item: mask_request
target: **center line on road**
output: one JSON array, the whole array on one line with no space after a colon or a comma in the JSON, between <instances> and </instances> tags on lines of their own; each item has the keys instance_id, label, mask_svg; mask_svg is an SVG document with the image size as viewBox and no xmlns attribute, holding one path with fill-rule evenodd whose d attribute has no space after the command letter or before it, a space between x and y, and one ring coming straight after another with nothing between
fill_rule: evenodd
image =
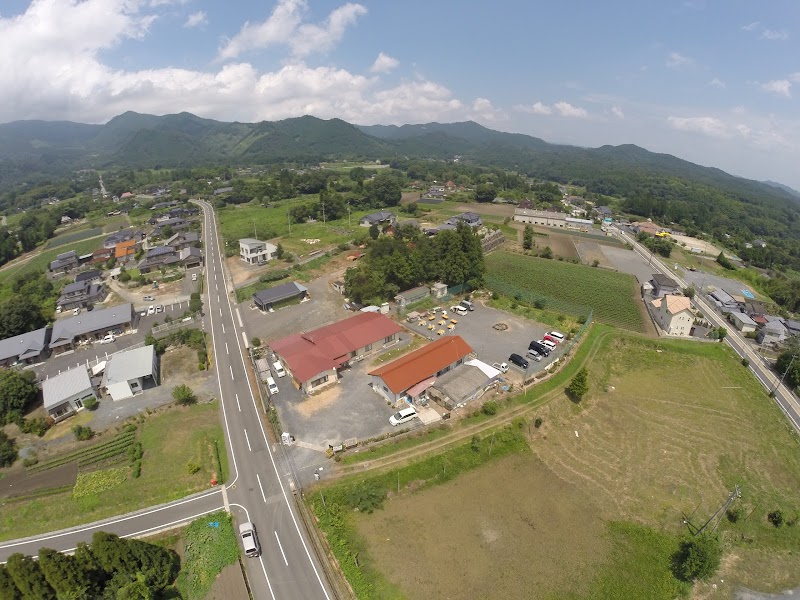
<instances>
[{"instance_id":1,"label":"center line on road","mask_svg":"<svg viewBox=\"0 0 800 600\"><path fill-rule=\"evenodd\" d=\"M220 302L220 297L218 293L217 298L219 304Z\"/></svg>"},{"instance_id":2,"label":"center line on road","mask_svg":"<svg viewBox=\"0 0 800 600\"><path fill-rule=\"evenodd\" d=\"M218 291L218 284L215 283L215 290Z\"/></svg>"},{"instance_id":3,"label":"center line on road","mask_svg":"<svg viewBox=\"0 0 800 600\"><path fill-rule=\"evenodd\" d=\"M223 316L222 312L222 308L220 306L219 310L220 316L221 317Z\"/></svg>"},{"instance_id":4,"label":"center line on road","mask_svg":"<svg viewBox=\"0 0 800 600\"><path fill-rule=\"evenodd\" d=\"M288 562L277 533L277 531L274 531L277 542L282 555L286 566L288 567Z\"/></svg>"},{"instance_id":5,"label":"center line on road","mask_svg":"<svg viewBox=\"0 0 800 600\"><path fill-rule=\"evenodd\" d=\"M248 448L248 450L252 452L251 446L250 444L249 437L247 433L246 429L243 429L246 441Z\"/></svg>"},{"instance_id":6,"label":"center line on road","mask_svg":"<svg viewBox=\"0 0 800 600\"><path fill-rule=\"evenodd\" d=\"M239 399L238 394L235 394L237 405L239 412L241 412L241 408Z\"/></svg>"},{"instance_id":7,"label":"center line on road","mask_svg":"<svg viewBox=\"0 0 800 600\"><path fill-rule=\"evenodd\" d=\"M227 342L225 342L226 352L228 354L229 354L229 350Z\"/></svg>"},{"instance_id":8,"label":"center line on road","mask_svg":"<svg viewBox=\"0 0 800 600\"><path fill-rule=\"evenodd\" d=\"M225 334L225 332L224 323L221 323L222 331L223 334Z\"/></svg>"},{"instance_id":9,"label":"center line on road","mask_svg":"<svg viewBox=\"0 0 800 600\"><path fill-rule=\"evenodd\" d=\"M229 366L232 379L233 380L235 379L233 373L232 368L232 364L230 365Z\"/></svg>"},{"instance_id":10,"label":"center line on road","mask_svg":"<svg viewBox=\"0 0 800 600\"><path fill-rule=\"evenodd\" d=\"M262 496L262 498L265 504L267 502L266 498L260 478L259 474L257 472L257 478L259 486Z\"/></svg>"}]
</instances>

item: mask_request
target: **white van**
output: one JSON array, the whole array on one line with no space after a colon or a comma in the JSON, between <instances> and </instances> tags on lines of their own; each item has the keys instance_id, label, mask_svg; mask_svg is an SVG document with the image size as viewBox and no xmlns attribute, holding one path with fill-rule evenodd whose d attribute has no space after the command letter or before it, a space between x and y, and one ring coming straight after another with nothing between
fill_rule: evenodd
<instances>
[{"instance_id":1,"label":"white van","mask_svg":"<svg viewBox=\"0 0 800 600\"><path fill-rule=\"evenodd\" d=\"M560 342L564 340L565 338L564 334L554 330L555 331L548 332L550 336L556 339Z\"/></svg>"},{"instance_id":2,"label":"white van","mask_svg":"<svg viewBox=\"0 0 800 600\"><path fill-rule=\"evenodd\" d=\"M391 425L396 426L407 422L411 420L417 416L417 413L414 407L409 406L408 408L405 408L399 411L390 417L389 421Z\"/></svg>"},{"instance_id":3,"label":"white van","mask_svg":"<svg viewBox=\"0 0 800 600\"><path fill-rule=\"evenodd\" d=\"M460 316L465 316L468 312L466 308L460 305L451 306L450 311Z\"/></svg>"},{"instance_id":4,"label":"white van","mask_svg":"<svg viewBox=\"0 0 800 600\"><path fill-rule=\"evenodd\" d=\"M281 361L274 361L273 366L276 376L280 378L285 376L287 374L286 373L280 362Z\"/></svg>"},{"instance_id":5,"label":"white van","mask_svg":"<svg viewBox=\"0 0 800 600\"><path fill-rule=\"evenodd\" d=\"M278 387L275 382L275 381L272 377L268 377L266 381L269 393L271 396L277 394L279 391Z\"/></svg>"},{"instance_id":6,"label":"white van","mask_svg":"<svg viewBox=\"0 0 800 600\"><path fill-rule=\"evenodd\" d=\"M470 311L474 311L474 304L471 302L467 300L462 300L460 303L461 306Z\"/></svg>"},{"instance_id":7,"label":"white van","mask_svg":"<svg viewBox=\"0 0 800 600\"><path fill-rule=\"evenodd\" d=\"M250 522L245 522L239 526L240 536L241 537L245 555L249 557L258 557L262 553L255 526Z\"/></svg>"}]
</instances>

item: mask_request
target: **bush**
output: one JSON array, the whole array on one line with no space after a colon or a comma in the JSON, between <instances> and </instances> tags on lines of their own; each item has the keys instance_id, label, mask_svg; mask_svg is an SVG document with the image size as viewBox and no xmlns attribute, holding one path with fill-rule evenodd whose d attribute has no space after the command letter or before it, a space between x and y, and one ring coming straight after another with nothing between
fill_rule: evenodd
<instances>
[{"instance_id":1,"label":"bush","mask_svg":"<svg viewBox=\"0 0 800 600\"><path fill-rule=\"evenodd\" d=\"M585 368L581 368L571 381L566 390L568 396L575 402L580 402L589 390L588 379L588 373Z\"/></svg>"},{"instance_id":2,"label":"bush","mask_svg":"<svg viewBox=\"0 0 800 600\"><path fill-rule=\"evenodd\" d=\"M41 417L33 419L23 419L17 423L22 433L34 434L41 438L52 425L50 418Z\"/></svg>"},{"instance_id":3,"label":"bush","mask_svg":"<svg viewBox=\"0 0 800 600\"><path fill-rule=\"evenodd\" d=\"M256 337L253 337L251 341L251 345L256 348L257 348L261 346L261 342L260 338Z\"/></svg>"},{"instance_id":4,"label":"bush","mask_svg":"<svg viewBox=\"0 0 800 600\"><path fill-rule=\"evenodd\" d=\"M83 402L83 407L90 411L95 411L98 406L98 401L95 397L91 397Z\"/></svg>"},{"instance_id":5,"label":"bush","mask_svg":"<svg viewBox=\"0 0 800 600\"><path fill-rule=\"evenodd\" d=\"M136 460L134 463L132 470L132 477L135 478L139 478L141 473L141 460Z\"/></svg>"},{"instance_id":6,"label":"bush","mask_svg":"<svg viewBox=\"0 0 800 600\"><path fill-rule=\"evenodd\" d=\"M741 364L745 367L749 367L750 363L750 361L746 358L742 358L741 360Z\"/></svg>"},{"instance_id":7,"label":"bush","mask_svg":"<svg viewBox=\"0 0 800 600\"><path fill-rule=\"evenodd\" d=\"M15 441L7 436L7 435L4 431L0 430L0 466L4 467L11 466L16 460L18 456Z\"/></svg>"},{"instance_id":8,"label":"bush","mask_svg":"<svg viewBox=\"0 0 800 600\"><path fill-rule=\"evenodd\" d=\"M71 429L76 439L80 441L85 441L91 439L94 435L94 431L90 427L81 425L76 425Z\"/></svg>"},{"instance_id":9,"label":"bush","mask_svg":"<svg viewBox=\"0 0 800 600\"><path fill-rule=\"evenodd\" d=\"M185 406L196 403L197 400L192 390L186 384L182 384L172 389L172 395L178 404Z\"/></svg>"},{"instance_id":10,"label":"bush","mask_svg":"<svg viewBox=\"0 0 800 600\"><path fill-rule=\"evenodd\" d=\"M27 468L35 465L39 463L38 457L34 454L30 455L32 456L23 459L23 466Z\"/></svg>"},{"instance_id":11,"label":"bush","mask_svg":"<svg viewBox=\"0 0 800 600\"><path fill-rule=\"evenodd\" d=\"M482 413L489 416L494 415L499 411L499 404L495 401L488 401L482 406L481 411Z\"/></svg>"},{"instance_id":12,"label":"bush","mask_svg":"<svg viewBox=\"0 0 800 600\"><path fill-rule=\"evenodd\" d=\"M769 522L775 527L779 528L783 526L785 522L784 516L781 510L776 510L769 513L767 517Z\"/></svg>"},{"instance_id":13,"label":"bush","mask_svg":"<svg viewBox=\"0 0 800 600\"><path fill-rule=\"evenodd\" d=\"M368 480L357 483L347 491L345 499L348 505L357 510L371 514L376 509L382 507L386 494L380 483L374 480Z\"/></svg>"},{"instance_id":14,"label":"bush","mask_svg":"<svg viewBox=\"0 0 800 600\"><path fill-rule=\"evenodd\" d=\"M673 555L673 572L677 578L687 582L708 578L716 572L720 564L722 553L719 541L715 536L701 535L681 541L678 551Z\"/></svg>"},{"instance_id":15,"label":"bush","mask_svg":"<svg viewBox=\"0 0 800 600\"><path fill-rule=\"evenodd\" d=\"M542 418L541 417L537 417L534 421L534 426L536 429L540 428L543 422Z\"/></svg>"},{"instance_id":16,"label":"bush","mask_svg":"<svg viewBox=\"0 0 800 600\"><path fill-rule=\"evenodd\" d=\"M191 475L195 474L201 470L201 467L195 463L191 461L187 463L187 472Z\"/></svg>"},{"instance_id":17,"label":"bush","mask_svg":"<svg viewBox=\"0 0 800 600\"><path fill-rule=\"evenodd\" d=\"M480 452L481 446L481 440L480 436L476 435L473 435L471 439L470 446L471 450L476 453Z\"/></svg>"},{"instance_id":18,"label":"bush","mask_svg":"<svg viewBox=\"0 0 800 600\"><path fill-rule=\"evenodd\" d=\"M730 523L735 524L740 520L741 516L741 509L738 507L731 507L726 512L726 517Z\"/></svg>"}]
</instances>

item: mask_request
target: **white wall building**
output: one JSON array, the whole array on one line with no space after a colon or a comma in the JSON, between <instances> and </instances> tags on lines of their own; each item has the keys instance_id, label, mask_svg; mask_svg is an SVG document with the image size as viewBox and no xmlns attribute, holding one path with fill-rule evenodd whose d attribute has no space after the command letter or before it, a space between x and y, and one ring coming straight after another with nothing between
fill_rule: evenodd
<instances>
[{"instance_id":1,"label":"white wall building","mask_svg":"<svg viewBox=\"0 0 800 600\"><path fill-rule=\"evenodd\" d=\"M148 345L141 348L118 353L110 357L106 365L102 385L112 397L116 401L132 397L137 393L143 391L145 380L150 377L155 384L159 383L158 359L154 346Z\"/></svg>"},{"instance_id":2,"label":"white wall building","mask_svg":"<svg viewBox=\"0 0 800 600\"><path fill-rule=\"evenodd\" d=\"M92 385L85 367L76 367L43 381L42 386L44 406L49 416L57 422L65 419L84 407L83 403L90 398L97 398L96 393Z\"/></svg>"},{"instance_id":3,"label":"white wall building","mask_svg":"<svg viewBox=\"0 0 800 600\"><path fill-rule=\"evenodd\" d=\"M668 335L679 336L689 336L690 334L695 317L691 310L691 300L684 296L667 295L662 298L658 298L651 301L651 303L654 308L653 315L656 321L659 325Z\"/></svg>"},{"instance_id":4,"label":"white wall building","mask_svg":"<svg viewBox=\"0 0 800 600\"><path fill-rule=\"evenodd\" d=\"M244 238L239 240L240 248L240 258L248 264L255 265L267 262L275 257L277 251L277 247L270 243L252 238Z\"/></svg>"},{"instance_id":5,"label":"white wall building","mask_svg":"<svg viewBox=\"0 0 800 600\"><path fill-rule=\"evenodd\" d=\"M567 227L567 214L562 212L553 212L522 208L516 207L514 214L514 221L544 226L563 228Z\"/></svg>"}]
</instances>

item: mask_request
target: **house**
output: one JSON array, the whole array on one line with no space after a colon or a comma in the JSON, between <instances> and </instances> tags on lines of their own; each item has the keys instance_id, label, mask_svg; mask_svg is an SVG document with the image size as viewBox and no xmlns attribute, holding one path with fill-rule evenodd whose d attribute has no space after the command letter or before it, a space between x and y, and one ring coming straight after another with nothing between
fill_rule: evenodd
<instances>
[{"instance_id":1,"label":"house","mask_svg":"<svg viewBox=\"0 0 800 600\"><path fill-rule=\"evenodd\" d=\"M769 311L769 306L764 302L756 300L747 300L744 305L745 312L750 315L759 314L766 315Z\"/></svg>"},{"instance_id":2,"label":"house","mask_svg":"<svg viewBox=\"0 0 800 600\"><path fill-rule=\"evenodd\" d=\"M125 192L121 194L119 198L122 200L131 198L135 195L133 193L129 192Z\"/></svg>"},{"instance_id":3,"label":"house","mask_svg":"<svg viewBox=\"0 0 800 600\"><path fill-rule=\"evenodd\" d=\"M59 306L64 310L70 310L76 308L86 308L104 300L107 294L104 284L91 283L91 281L79 281L69 284L64 287L60 296L57 301L57 306Z\"/></svg>"},{"instance_id":4,"label":"house","mask_svg":"<svg viewBox=\"0 0 800 600\"><path fill-rule=\"evenodd\" d=\"M164 246L169 246L179 251L194 244L199 242L199 234L195 232L178 232L174 234L164 242Z\"/></svg>"},{"instance_id":5,"label":"house","mask_svg":"<svg viewBox=\"0 0 800 600\"><path fill-rule=\"evenodd\" d=\"M677 282L668 276L660 273L653 274L651 282L653 286L653 294L655 297L659 297L670 294L681 294L681 289Z\"/></svg>"},{"instance_id":6,"label":"house","mask_svg":"<svg viewBox=\"0 0 800 600\"><path fill-rule=\"evenodd\" d=\"M757 325L749 315L739 312L731 312L728 316L728 320L733 324L736 329L743 333L753 332L757 329Z\"/></svg>"},{"instance_id":7,"label":"house","mask_svg":"<svg viewBox=\"0 0 800 600\"><path fill-rule=\"evenodd\" d=\"M166 208L173 207L177 205L177 201L167 201L163 202L157 203L152 206L151 206L150 210L160 210Z\"/></svg>"},{"instance_id":8,"label":"house","mask_svg":"<svg viewBox=\"0 0 800 600\"><path fill-rule=\"evenodd\" d=\"M440 338L402 357L368 372L372 379L370 384L373 390L379 393L392 403L404 400L411 402L423 396L429 387L442 375L462 363L472 352L472 348L458 335Z\"/></svg>"},{"instance_id":9,"label":"house","mask_svg":"<svg viewBox=\"0 0 800 600\"><path fill-rule=\"evenodd\" d=\"M732 296L722 289L714 289L709 294L709 296L712 300L723 312L727 312L731 310L738 310L738 303Z\"/></svg>"},{"instance_id":10,"label":"house","mask_svg":"<svg viewBox=\"0 0 800 600\"><path fill-rule=\"evenodd\" d=\"M114 401L130 398L142 391L146 380L152 381L157 386L159 382L159 371L158 356L153 345L147 345L139 348L118 353L111 356L106 365L101 385L111 396Z\"/></svg>"},{"instance_id":11,"label":"house","mask_svg":"<svg viewBox=\"0 0 800 600\"><path fill-rule=\"evenodd\" d=\"M106 262L110 259L114 257L115 249L113 248L106 248L102 246L93 251L88 262L90 265L94 265L101 264Z\"/></svg>"},{"instance_id":12,"label":"house","mask_svg":"<svg viewBox=\"0 0 800 600\"><path fill-rule=\"evenodd\" d=\"M452 410L480 397L483 393L500 379L501 371L477 359L468 359L440 377L439 376L428 390L428 396L448 410Z\"/></svg>"},{"instance_id":13,"label":"house","mask_svg":"<svg viewBox=\"0 0 800 600\"><path fill-rule=\"evenodd\" d=\"M85 271L77 274L75 278L76 283L82 282L86 282L93 283L98 282L102 280L102 275L101 271L97 270L91 270L89 271Z\"/></svg>"},{"instance_id":14,"label":"house","mask_svg":"<svg viewBox=\"0 0 800 600\"><path fill-rule=\"evenodd\" d=\"M132 304L128 303L104 309L86 312L76 316L56 321L53 327L49 349L59 352L73 349L76 341L98 339L112 331L123 332L131 327L134 317Z\"/></svg>"},{"instance_id":15,"label":"house","mask_svg":"<svg viewBox=\"0 0 800 600\"><path fill-rule=\"evenodd\" d=\"M44 380L42 384L44 407L48 415L58 422L83 409L85 403L89 398L97 399L97 395L91 382L86 368L82 365Z\"/></svg>"},{"instance_id":16,"label":"house","mask_svg":"<svg viewBox=\"0 0 800 600\"><path fill-rule=\"evenodd\" d=\"M213 191L213 195L216 196L232 192L234 188L229 186L227 187L218 188Z\"/></svg>"},{"instance_id":17,"label":"house","mask_svg":"<svg viewBox=\"0 0 800 600\"><path fill-rule=\"evenodd\" d=\"M513 220L519 222L535 225L563 228L567 226L567 214L562 212L554 212L520 208L518 205L515 209Z\"/></svg>"},{"instance_id":18,"label":"house","mask_svg":"<svg viewBox=\"0 0 800 600\"><path fill-rule=\"evenodd\" d=\"M180 257L178 252L169 246L158 246L147 251L146 257L142 259L138 265L139 270L143 274L156 270L163 266L166 267L180 264Z\"/></svg>"},{"instance_id":19,"label":"house","mask_svg":"<svg viewBox=\"0 0 800 600\"><path fill-rule=\"evenodd\" d=\"M251 265L262 264L267 262L276 257L278 247L268 242L262 241L252 238L243 238L239 240L240 250L240 259Z\"/></svg>"},{"instance_id":20,"label":"house","mask_svg":"<svg viewBox=\"0 0 800 600\"><path fill-rule=\"evenodd\" d=\"M444 223L451 225L456 226L460 223L463 223L473 228L477 228L483 225L482 219L477 213L471 212L464 212L449 219Z\"/></svg>"},{"instance_id":21,"label":"house","mask_svg":"<svg viewBox=\"0 0 800 600\"><path fill-rule=\"evenodd\" d=\"M782 321L789 335L791 336L800 335L800 322L790 319L783 319Z\"/></svg>"},{"instance_id":22,"label":"house","mask_svg":"<svg viewBox=\"0 0 800 600\"><path fill-rule=\"evenodd\" d=\"M179 254L179 262L187 269L203 265L203 254L201 248L191 247L184 247Z\"/></svg>"},{"instance_id":23,"label":"house","mask_svg":"<svg viewBox=\"0 0 800 600\"><path fill-rule=\"evenodd\" d=\"M279 306L298 297L301 301L307 297L308 291L306 287L296 282L288 282L283 284L257 292L253 296L254 302L258 308L264 311L274 310L277 304Z\"/></svg>"},{"instance_id":24,"label":"house","mask_svg":"<svg viewBox=\"0 0 800 600\"><path fill-rule=\"evenodd\" d=\"M280 357L287 372L301 391L307 393L338 381L338 369L346 366L352 361L357 361L395 341L399 333L403 331L402 327L384 315L370 312L360 312L354 316L306 333L297 333L270 343L270 347L275 354Z\"/></svg>"},{"instance_id":25,"label":"house","mask_svg":"<svg viewBox=\"0 0 800 600\"><path fill-rule=\"evenodd\" d=\"M141 230L128 229L118 231L111 234L104 239L103 246L105 248L114 250L118 243L126 242L130 240L134 240L135 244L140 244L143 240L145 236Z\"/></svg>"},{"instance_id":26,"label":"house","mask_svg":"<svg viewBox=\"0 0 800 600\"><path fill-rule=\"evenodd\" d=\"M788 336L787 328L784 325L780 320L774 320L768 322L765 326L759 329L756 340L759 344L778 344L784 341Z\"/></svg>"},{"instance_id":27,"label":"house","mask_svg":"<svg viewBox=\"0 0 800 600\"><path fill-rule=\"evenodd\" d=\"M343 295L345 292L345 285L344 281L340 280L336 280L331 282L330 283L330 284L333 290Z\"/></svg>"},{"instance_id":28,"label":"house","mask_svg":"<svg viewBox=\"0 0 800 600\"><path fill-rule=\"evenodd\" d=\"M129 262L135 259L136 250L137 243L135 239L129 240L117 243L114 249L114 258L119 262Z\"/></svg>"},{"instance_id":29,"label":"house","mask_svg":"<svg viewBox=\"0 0 800 600\"><path fill-rule=\"evenodd\" d=\"M654 236L664 231L663 228L650 221L643 222L637 222L631 223L631 229L635 234L644 233Z\"/></svg>"},{"instance_id":30,"label":"house","mask_svg":"<svg viewBox=\"0 0 800 600\"><path fill-rule=\"evenodd\" d=\"M0 340L0 366L8 366L17 363L23 363L30 364L47 357L47 345L50 340L50 335L52 331L50 328L43 328L12 337Z\"/></svg>"},{"instance_id":31,"label":"house","mask_svg":"<svg viewBox=\"0 0 800 600\"><path fill-rule=\"evenodd\" d=\"M359 220L359 225L362 227L371 227L372 225L383 226L394 225L396 221L396 217L393 213L386 211L379 211L377 212L366 215Z\"/></svg>"},{"instance_id":32,"label":"house","mask_svg":"<svg viewBox=\"0 0 800 600\"><path fill-rule=\"evenodd\" d=\"M188 228L189 224L185 219L179 218L170 218L165 220L164 220L157 223L153 230L152 235L156 237L163 237L164 230L168 227L174 232L183 230Z\"/></svg>"},{"instance_id":33,"label":"house","mask_svg":"<svg viewBox=\"0 0 800 600\"><path fill-rule=\"evenodd\" d=\"M404 308L410 305L425 299L430 295L430 288L424 286L420 286L400 293L394 297L394 299L398 306L398 308Z\"/></svg>"},{"instance_id":34,"label":"house","mask_svg":"<svg viewBox=\"0 0 800 600\"><path fill-rule=\"evenodd\" d=\"M431 237L436 235L440 232L449 230L454 231L458 228L454 225L449 223L443 223L435 227L423 228L422 232Z\"/></svg>"},{"instance_id":35,"label":"house","mask_svg":"<svg viewBox=\"0 0 800 600\"><path fill-rule=\"evenodd\" d=\"M77 254L73 251L69 251L57 255L55 260L50 263L50 271L54 273L66 273L71 270L77 268L79 265L79 260Z\"/></svg>"},{"instance_id":36,"label":"house","mask_svg":"<svg viewBox=\"0 0 800 600\"><path fill-rule=\"evenodd\" d=\"M607 206L601 206L593 208L593 210L599 217L603 219L611 217L613 215L613 211Z\"/></svg>"},{"instance_id":37,"label":"house","mask_svg":"<svg viewBox=\"0 0 800 600\"><path fill-rule=\"evenodd\" d=\"M651 301L653 308L653 315L655 320L667 335L678 336L689 336L691 332L692 327L695 317L691 310L691 301L688 297L672 295L668 294L661 298L657 298Z\"/></svg>"},{"instance_id":38,"label":"house","mask_svg":"<svg viewBox=\"0 0 800 600\"><path fill-rule=\"evenodd\" d=\"M444 298L447 294L448 290L448 286L442 282L438 282L431 285L430 292L431 296L435 299L439 299Z\"/></svg>"}]
</instances>

